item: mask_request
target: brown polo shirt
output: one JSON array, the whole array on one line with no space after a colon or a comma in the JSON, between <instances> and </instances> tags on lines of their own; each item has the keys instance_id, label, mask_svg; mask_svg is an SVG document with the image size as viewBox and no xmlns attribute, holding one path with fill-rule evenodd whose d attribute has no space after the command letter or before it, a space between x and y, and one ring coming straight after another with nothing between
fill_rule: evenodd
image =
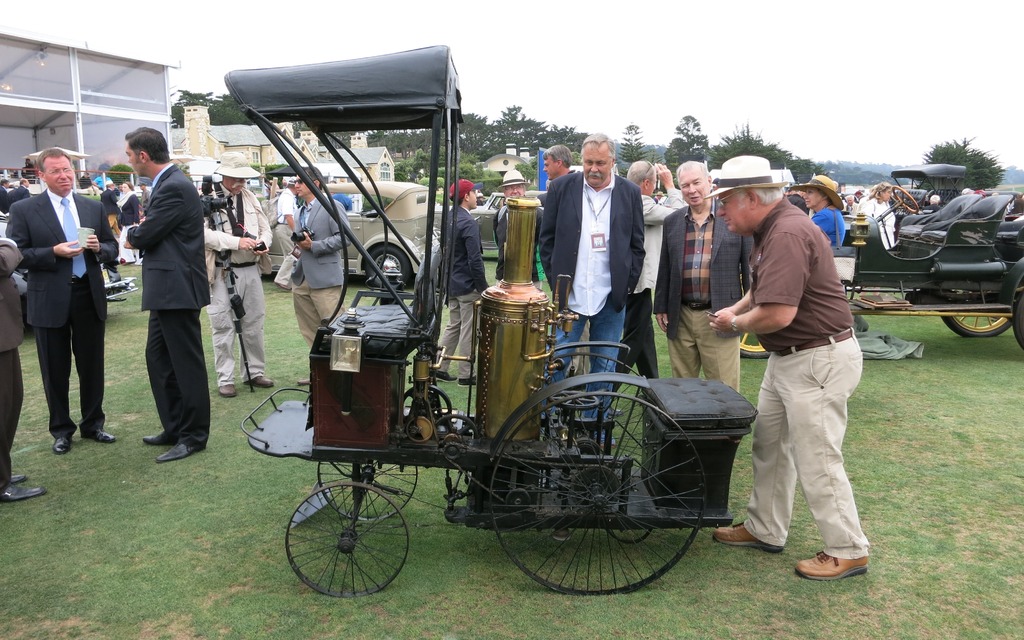
<instances>
[{"instance_id":1,"label":"brown polo shirt","mask_svg":"<svg viewBox=\"0 0 1024 640\"><path fill-rule=\"evenodd\" d=\"M755 305L772 303L798 307L793 322L779 331L757 335L762 347L769 351L779 351L838 334L854 325L845 292L835 268L829 240L805 214L783 197L754 231L751 259L751 301Z\"/></svg>"}]
</instances>

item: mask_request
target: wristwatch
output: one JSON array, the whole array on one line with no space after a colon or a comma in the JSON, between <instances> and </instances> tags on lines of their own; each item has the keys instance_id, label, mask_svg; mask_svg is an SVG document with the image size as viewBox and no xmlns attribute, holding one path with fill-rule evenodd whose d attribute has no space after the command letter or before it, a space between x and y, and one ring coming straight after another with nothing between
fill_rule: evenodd
<instances>
[{"instance_id":1,"label":"wristwatch","mask_svg":"<svg viewBox=\"0 0 1024 640\"><path fill-rule=\"evenodd\" d=\"M738 332L740 331L737 325L736 319L735 316L732 320L731 318L730 326L732 331L734 332Z\"/></svg>"}]
</instances>

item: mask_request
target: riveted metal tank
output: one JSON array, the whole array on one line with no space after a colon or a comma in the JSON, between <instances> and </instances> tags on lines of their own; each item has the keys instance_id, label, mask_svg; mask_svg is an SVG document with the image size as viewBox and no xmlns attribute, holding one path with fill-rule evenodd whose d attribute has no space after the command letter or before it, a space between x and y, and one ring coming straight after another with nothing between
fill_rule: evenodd
<instances>
[{"instance_id":1,"label":"riveted metal tank","mask_svg":"<svg viewBox=\"0 0 1024 640\"><path fill-rule=\"evenodd\" d=\"M478 393L476 405L476 420L488 437L495 437L508 415L526 401L531 394L542 386L545 363L548 353L546 340L552 311L548 296L533 285L532 274L535 252L535 235L537 212L540 202L534 198L508 199L508 231L505 249L505 277L482 294L479 312L479 339L477 353L477 367ZM534 429L528 426L517 431L515 439L531 439L539 436L539 415Z\"/></svg>"}]
</instances>

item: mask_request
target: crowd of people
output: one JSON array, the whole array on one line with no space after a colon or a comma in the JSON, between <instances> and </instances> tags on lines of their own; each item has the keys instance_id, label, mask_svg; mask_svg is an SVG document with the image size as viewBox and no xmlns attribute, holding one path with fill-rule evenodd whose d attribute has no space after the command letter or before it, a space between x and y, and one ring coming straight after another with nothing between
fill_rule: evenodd
<instances>
[{"instance_id":1,"label":"crowd of people","mask_svg":"<svg viewBox=\"0 0 1024 640\"><path fill-rule=\"evenodd\" d=\"M824 540L824 551L795 566L801 577L829 580L865 573L869 546L860 525L840 451L847 422L846 403L860 379L861 358L846 297L830 259L831 247L842 243L844 203L833 180L823 175L795 187L811 215L794 205L764 159L745 155L726 162L716 184L703 163L687 162L675 169L641 160L630 165L625 177L618 176L614 141L596 133L581 144L582 171L572 172L572 154L565 146L551 149L544 163L550 179L537 219L535 285L555 288L557 276L570 276L564 304L579 317L569 330L557 329L556 349L583 338L601 343L590 360L591 373L634 368L646 377L658 377L656 324L666 337L672 376L715 379L740 390L740 336L753 332L771 355L760 389L753 445L754 485L744 523L715 530L715 541L777 553L786 543L798 481ZM211 396L199 314L205 306L211 323L216 391L223 399L237 396L236 381L265 389L276 386L266 370L264 339L265 299L262 278L270 245L288 238L293 265L276 284L291 291L299 331L310 346L319 327L340 313L345 270L339 253L346 240L346 217L329 215L314 194L322 178L288 180L268 212L246 184L258 175L242 154L224 153L219 167L224 203L205 207L192 182L170 161L166 138L156 130L142 127L126 135L126 155L135 172L151 181L144 203L131 186L105 189L99 201L76 194L71 159L59 148L40 153L36 168L46 190L12 204L7 240L0 241L0 286L16 266L29 270L28 319L34 330L55 455L70 453L74 436L108 445L116 442L103 413L105 300L100 265L113 261L142 262L142 308L150 312L145 358L161 430L143 438L144 444L168 448L155 458L160 463L184 459L206 448L210 432ZM479 198L472 182L461 180L447 194L455 205L448 325L440 341L447 354L459 354L457 375L440 370L439 379L473 385L472 307L488 287L479 228L470 213ZM20 322L17 296L1 291L4 307L0 313L0 502L11 502L43 495L43 487L27 487L11 470L10 453L23 395L18 347ZM68 401L72 360L79 376L81 421L73 421ZM527 182L518 171L509 171L501 187L508 198L523 196ZM495 238L502 256L505 238Z\"/></svg>"}]
</instances>

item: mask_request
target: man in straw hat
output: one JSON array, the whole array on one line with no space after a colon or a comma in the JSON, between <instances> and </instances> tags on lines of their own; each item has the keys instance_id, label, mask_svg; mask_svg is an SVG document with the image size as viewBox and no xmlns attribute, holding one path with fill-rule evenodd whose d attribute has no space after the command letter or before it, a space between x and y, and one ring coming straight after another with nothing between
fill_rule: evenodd
<instances>
[{"instance_id":1,"label":"man in straw hat","mask_svg":"<svg viewBox=\"0 0 1024 640\"><path fill-rule=\"evenodd\" d=\"M269 223L255 194L246 187L247 179L259 177L260 173L250 166L245 155L239 152L225 152L221 157L216 173L221 175L228 206L222 210L213 210L208 218L204 235L208 276L211 284L211 302L207 310L211 326L215 367L219 395L226 398L235 397L235 322L239 322L242 362L241 373L245 382L257 387L271 388L275 382L265 376L265 359L264 336L265 302L258 257L267 253L273 240ZM231 300L236 295L242 302L242 314L234 309Z\"/></svg>"},{"instance_id":2,"label":"man in straw hat","mask_svg":"<svg viewBox=\"0 0 1024 640\"><path fill-rule=\"evenodd\" d=\"M500 186L506 198L506 202L501 208L495 217L494 230L494 235L498 253L496 268L496 278L501 280L504 276L504 247L507 239L508 217L508 199L524 197L528 183L520 172L516 170L509 170L504 176L503 182ZM539 289L540 280L535 259L532 271L532 279ZM536 237L539 233L542 211L538 209L538 214L536 219L535 242L535 254L536 252Z\"/></svg>"},{"instance_id":3,"label":"man in straw hat","mask_svg":"<svg viewBox=\"0 0 1024 640\"><path fill-rule=\"evenodd\" d=\"M863 358L852 329L853 318L833 262L828 240L806 216L784 198L783 184L773 179L767 159L741 155L723 164L719 187L708 196L718 198L718 215L733 232L754 237L751 259L751 288L737 304L720 310L709 319L715 331L754 332L770 355L759 395L758 413L753 442L753 487L744 523L716 529L712 537L720 543L780 553L788 537L797 480L826 546L816 556L795 565L798 576L818 580L834 580L867 572L869 543L862 531L841 450L847 424L847 400L859 383Z\"/></svg>"}]
</instances>

